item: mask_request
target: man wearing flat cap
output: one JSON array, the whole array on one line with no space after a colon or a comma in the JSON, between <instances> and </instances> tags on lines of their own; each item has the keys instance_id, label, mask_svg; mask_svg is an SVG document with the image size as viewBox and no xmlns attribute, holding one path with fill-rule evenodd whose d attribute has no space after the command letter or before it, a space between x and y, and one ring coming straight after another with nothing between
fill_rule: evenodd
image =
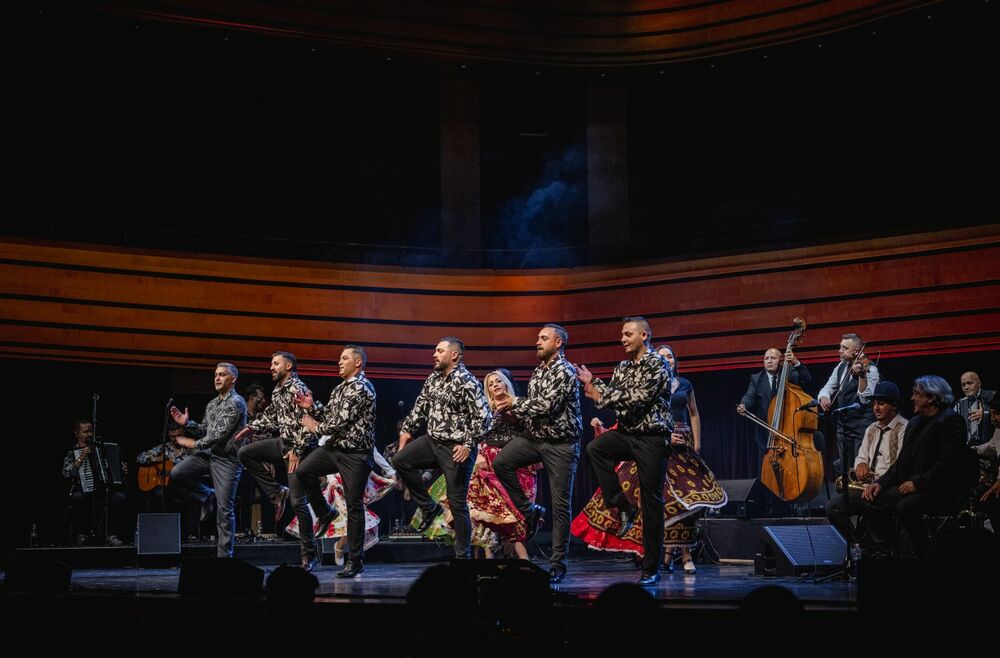
<instances>
[{"instance_id":1,"label":"man wearing flat cap","mask_svg":"<svg viewBox=\"0 0 1000 658\"><path fill-rule=\"evenodd\" d=\"M873 482L886 473L895 461L903 442L907 420L898 413L899 399L899 389L894 383L882 380L876 384L872 397L872 408L876 420L867 427L854 462L854 469L857 480L865 484ZM845 486L845 491L830 499L826 508L828 519L849 544L862 540L851 521L851 516L860 516L862 503L861 488L850 488Z\"/></svg>"}]
</instances>

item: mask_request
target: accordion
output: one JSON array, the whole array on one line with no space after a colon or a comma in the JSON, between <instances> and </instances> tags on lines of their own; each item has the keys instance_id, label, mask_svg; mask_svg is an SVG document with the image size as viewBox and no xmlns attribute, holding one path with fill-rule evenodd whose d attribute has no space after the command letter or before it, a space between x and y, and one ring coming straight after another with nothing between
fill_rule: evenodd
<instances>
[{"instance_id":1,"label":"accordion","mask_svg":"<svg viewBox=\"0 0 1000 658\"><path fill-rule=\"evenodd\" d=\"M96 447L82 463L78 472L82 493L90 493L105 487L109 484L122 484L123 480L118 445L114 443L104 443ZM83 454L83 449L73 449L74 456L78 461Z\"/></svg>"}]
</instances>

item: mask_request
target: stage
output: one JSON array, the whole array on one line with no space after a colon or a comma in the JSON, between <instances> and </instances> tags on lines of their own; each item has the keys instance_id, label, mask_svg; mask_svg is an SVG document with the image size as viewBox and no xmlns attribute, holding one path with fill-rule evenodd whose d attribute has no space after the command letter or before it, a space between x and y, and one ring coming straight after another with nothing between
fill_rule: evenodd
<instances>
[{"instance_id":1,"label":"stage","mask_svg":"<svg viewBox=\"0 0 1000 658\"><path fill-rule=\"evenodd\" d=\"M686 574L678 563L673 574L664 570L659 584L645 588L664 607L735 609L747 594L763 585L779 585L792 591L808 610L854 610L857 604L857 586L843 577L824 581L811 575L781 577L756 575L753 563L717 564L702 562L695 574ZM426 541L384 541L369 551L365 572L354 579L341 579L334 576L340 568L332 563L332 555L324 554L324 564L312 573L320 580L315 602L403 603L412 584L428 567L447 563L451 547ZM179 566L164 568L142 556L136 556L134 547L113 547L19 549L15 559L30 561L40 558L55 560L72 567L70 594L121 596L178 596ZM589 606L608 587L617 583L636 583L640 572L629 555L597 553L573 546L567 579L552 587L554 604L560 606ZM298 563L298 544L294 542L266 542L255 544L237 545L236 557L263 570L265 579L282 563L294 565ZM214 546L202 543L183 545L182 559L214 557ZM542 571L547 571L549 565L541 558L531 561ZM475 564L488 569L490 561L476 559ZM411 559L422 556L433 555L430 559ZM819 576L831 573L826 568Z\"/></svg>"},{"instance_id":2,"label":"stage","mask_svg":"<svg viewBox=\"0 0 1000 658\"><path fill-rule=\"evenodd\" d=\"M910 560L862 563L857 582L838 577L756 575L754 563L716 564L703 555L695 574L663 572L659 584L645 588L607 588L637 581L639 572L631 558L577 549L571 553L568 576L560 585L548 586L546 561L463 560L369 561L364 572L354 579L337 579L338 566L326 563L313 572L319 584L313 597L299 601L270 599L260 584L279 573L298 582L299 569L279 571L282 563L297 564L298 546L290 541L237 547L243 558L280 557L280 561L213 560L211 545L185 546L180 567L136 567L135 547L19 550L10 572L0 572L0 612L11 628L36 639L46 655L65 655L80 643L79 635L58 630L69 624L95 632L106 655L134 655L134 647L143 642L157 656L170 656L181 642L186 655L217 655L223 651L282 655L296 642L305 641L311 649L345 642L377 645L380 657L449 655L451 645L486 644L475 649L476 656L607 656L654 641L664 644L657 655L697 656L729 652L734 643L807 642L812 656L842 655L838 636L873 649L903 644L914 651L921 648L916 635L886 636L882 621L890 609L914 623L944 623L960 633L969 632L993 613L972 599L973 582L990 589L997 579L970 565ZM38 589L9 587L14 570L33 564L52 574L62 569L64 579L34 576ZM46 552L71 561L124 560L131 565L61 568ZM430 568L471 577L464 593L452 581L419 577ZM240 594L215 573L256 576L258 582ZM414 547L379 543L391 555L414 555ZM424 542L442 554L442 546Z\"/></svg>"}]
</instances>

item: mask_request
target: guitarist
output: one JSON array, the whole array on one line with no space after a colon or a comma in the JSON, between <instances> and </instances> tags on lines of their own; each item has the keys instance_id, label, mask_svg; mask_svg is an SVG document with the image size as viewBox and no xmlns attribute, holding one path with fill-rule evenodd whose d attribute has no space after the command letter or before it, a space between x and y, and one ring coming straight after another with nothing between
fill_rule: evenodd
<instances>
[{"instance_id":1,"label":"guitarist","mask_svg":"<svg viewBox=\"0 0 1000 658\"><path fill-rule=\"evenodd\" d=\"M178 445L175 440L184 436L184 429L172 420L169 420L167 430L169 439L164 458L164 444L160 443L136 456L138 488L158 501L157 508L165 512L170 508L183 508L182 517L185 535L189 537L196 533L198 509L201 507L200 502L195 506L190 505L183 497L172 497L169 504L165 491L170 479L171 469L193 453L194 450ZM188 513L193 506L193 514Z\"/></svg>"}]
</instances>

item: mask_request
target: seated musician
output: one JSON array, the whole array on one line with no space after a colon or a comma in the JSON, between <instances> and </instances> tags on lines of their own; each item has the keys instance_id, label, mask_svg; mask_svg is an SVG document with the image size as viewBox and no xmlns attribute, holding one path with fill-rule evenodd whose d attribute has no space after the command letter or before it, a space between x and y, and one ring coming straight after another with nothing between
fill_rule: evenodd
<instances>
[{"instance_id":1,"label":"seated musician","mask_svg":"<svg viewBox=\"0 0 1000 658\"><path fill-rule=\"evenodd\" d=\"M897 518L911 540L914 554L919 557L931 542L924 514L953 514L967 499L971 487L966 470L971 450L965 445L966 435L965 421L951 407L953 396L951 388L943 378L931 374L915 379L911 397L914 413L906 428L902 445L896 460L886 473L863 490L861 512L874 541L873 556L881 556L895 543Z\"/></svg>"},{"instance_id":2,"label":"seated musician","mask_svg":"<svg viewBox=\"0 0 1000 658\"><path fill-rule=\"evenodd\" d=\"M92 424L90 420L77 420L74 425L74 443L65 456L61 475L70 482L70 496L67 511L70 527L70 537L77 545L97 541L104 544L104 512L107 505L107 521L108 545L119 546L125 543L119 538L127 536L123 528L126 497L118 486L105 481L100 474L104 471L99 463Z\"/></svg>"},{"instance_id":3,"label":"seated musician","mask_svg":"<svg viewBox=\"0 0 1000 658\"><path fill-rule=\"evenodd\" d=\"M988 406L994 431L990 441L973 447L980 457L989 461L984 466L981 481L975 492L976 507L985 513L990 521L994 534L1000 534L1000 396L993 396Z\"/></svg>"},{"instance_id":4,"label":"seated musician","mask_svg":"<svg viewBox=\"0 0 1000 658\"><path fill-rule=\"evenodd\" d=\"M147 511L155 510L164 512L171 511L180 511L184 536L190 539L197 535L200 509L200 504L192 504L176 496L169 495L169 491L164 485L168 483L171 469L195 451L176 444L175 439L184 435L184 429L171 419L167 426L168 434L164 464L164 445L159 443L138 455L135 460L138 466L137 481L139 489L149 495L147 502Z\"/></svg>"},{"instance_id":5,"label":"seated musician","mask_svg":"<svg viewBox=\"0 0 1000 658\"><path fill-rule=\"evenodd\" d=\"M894 383L882 380L876 384L872 398L875 422L868 426L854 462L855 486L845 486L844 491L830 499L826 509L828 519L849 544L861 542L851 521L852 516L860 516L861 510L863 485L874 482L888 471L897 458L908 420L898 414L899 390Z\"/></svg>"}]
</instances>

